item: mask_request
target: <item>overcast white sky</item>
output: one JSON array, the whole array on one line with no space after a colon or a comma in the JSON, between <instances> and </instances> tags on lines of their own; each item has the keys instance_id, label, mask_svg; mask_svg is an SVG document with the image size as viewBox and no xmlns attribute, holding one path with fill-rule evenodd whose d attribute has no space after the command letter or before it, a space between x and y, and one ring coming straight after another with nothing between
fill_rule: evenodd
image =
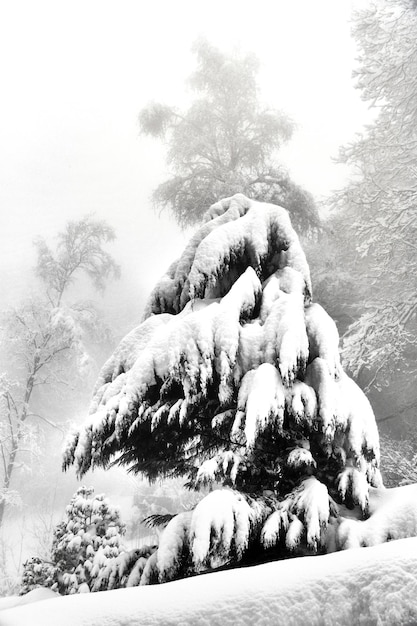
<instances>
[{"instance_id":1,"label":"overcast white sky","mask_svg":"<svg viewBox=\"0 0 417 626\"><path fill-rule=\"evenodd\" d=\"M0 284L4 306L23 292L35 260L31 242L36 235L53 236L68 220L92 212L111 223L117 229L118 243L113 249L125 275L120 287L111 287L114 299L121 300L127 287L132 295L127 307L138 307L139 315L144 298L155 281L181 249L185 238L168 218L159 219L150 208L149 196L153 188L163 179L163 151L153 141L139 137L137 115L142 106L152 99L178 105L185 99L184 81L194 67L190 47L200 34L224 49L240 48L256 52L262 61L261 84L266 102L287 111L299 125L296 137L286 153L294 178L318 196L339 185L344 173L330 162L340 144L349 140L367 118L365 105L361 102L351 79L355 53L349 26L351 3L347 0L226 0L152 0L70 0L4 0L0 5Z\"/></svg>"}]
</instances>

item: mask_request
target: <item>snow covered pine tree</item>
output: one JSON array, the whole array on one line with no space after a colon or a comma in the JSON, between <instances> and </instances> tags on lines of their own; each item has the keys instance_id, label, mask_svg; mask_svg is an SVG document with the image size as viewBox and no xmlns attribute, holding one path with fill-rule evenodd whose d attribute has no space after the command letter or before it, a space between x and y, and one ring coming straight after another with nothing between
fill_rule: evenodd
<instances>
[{"instance_id":1,"label":"snow covered pine tree","mask_svg":"<svg viewBox=\"0 0 417 626\"><path fill-rule=\"evenodd\" d=\"M104 494L94 495L94 489L83 486L76 491L66 509L64 520L55 527L51 549L50 562L35 556L24 562L20 595L23 595L39 587L49 587L64 595L100 589L101 580L106 577L109 563L117 560L120 553L125 554L120 540L126 529L121 522L118 509L110 504Z\"/></svg>"},{"instance_id":2,"label":"snow covered pine tree","mask_svg":"<svg viewBox=\"0 0 417 626\"><path fill-rule=\"evenodd\" d=\"M102 494L94 495L94 489L83 486L77 490L66 509L65 519L55 528L52 546L52 560L55 566L54 578L59 580L53 588L59 590L62 595L70 594L92 590L96 582L100 578L108 563L119 556L123 549L121 545L121 538L124 533L124 526L121 522L118 509L110 504L108 499Z\"/></svg>"},{"instance_id":3,"label":"snow covered pine tree","mask_svg":"<svg viewBox=\"0 0 417 626\"><path fill-rule=\"evenodd\" d=\"M92 467L118 463L148 477L185 475L194 488L209 490L194 509L174 516L163 532L159 546L141 571L140 584L163 582L227 564L254 563L295 554L326 552L416 533L416 522L402 529L389 521L392 507L383 494L399 490L383 490L379 469L379 437L371 406L361 390L340 368L337 327L321 306L313 302L308 264L285 208L253 201L240 194L214 204L178 261L174 263L152 292L143 323L126 336L101 371L86 425L70 437L64 459L64 468L75 463L80 476Z\"/></svg>"},{"instance_id":4,"label":"snow covered pine tree","mask_svg":"<svg viewBox=\"0 0 417 626\"><path fill-rule=\"evenodd\" d=\"M31 557L24 562L21 583L20 595L23 595L39 587L48 588L52 587L55 583L54 579L55 569L52 563L48 563L38 557Z\"/></svg>"}]
</instances>

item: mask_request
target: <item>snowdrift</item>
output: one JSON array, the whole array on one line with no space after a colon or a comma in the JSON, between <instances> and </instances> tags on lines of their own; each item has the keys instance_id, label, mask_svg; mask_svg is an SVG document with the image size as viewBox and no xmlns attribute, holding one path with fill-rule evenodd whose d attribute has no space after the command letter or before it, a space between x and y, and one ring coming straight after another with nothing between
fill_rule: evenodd
<instances>
[{"instance_id":1,"label":"snowdrift","mask_svg":"<svg viewBox=\"0 0 417 626\"><path fill-rule=\"evenodd\" d=\"M246 625L297 625L406 624L417 624L417 537L394 541L377 546L350 550L324 556L304 557L240 569L213 573L160 585L62 597L6 610L0 613L0 626L129 626L138 625L227 626Z\"/></svg>"}]
</instances>

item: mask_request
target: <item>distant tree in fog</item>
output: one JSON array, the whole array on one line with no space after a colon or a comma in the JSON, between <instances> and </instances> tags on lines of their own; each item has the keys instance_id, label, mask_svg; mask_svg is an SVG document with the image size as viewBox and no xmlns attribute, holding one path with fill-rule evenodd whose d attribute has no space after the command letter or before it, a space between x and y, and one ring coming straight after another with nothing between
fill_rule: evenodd
<instances>
[{"instance_id":1,"label":"distant tree in fog","mask_svg":"<svg viewBox=\"0 0 417 626\"><path fill-rule=\"evenodd\" d=\"M283 205L289 210L293 224L302 235L318 230L320 223L318 213L311 195L293 182L277 158L277 152L292 136L294 124L285 113L260 104L257 80L259 62L253 54L239 55L224 54L204 40L199 40L194 46L198 67L188 80L196 97L186 111L157 103L151 103L140 112L140 123L143 134L166 140L168 148L168 162L172 176L156 188L153 197L156 207L169 208L181 226L193 225L200 222L205 209L220 198L241 192L252 198Z\"/></svg>"},{"instance_id":2,"label":"distant tree in fog","mask_svg":"<svg viewBox=\"0 0 417 626\"><path fill-rule=\"evenodd\" d=\"M38 298L28 300L18 307L3 314L3 346L9 355L9 363L4 365L7 371L0 374L0 527L2 522L6 506L18 499L18 493L11 489L11 481L16 469L22 466L23 458L18 458L20 453L33 451L34 439L34 420L41 420L56 428L56 423L45 416L37 414L32 407L37 388L48 385L51 390L66 380L66 373L69 367L76 367L82 374L87 369L89 358L87 339L98 335L103 328L99 315L92 304L87 302L68 302L67 297L69 288L81 274L86 274L97 288L102 289L108 279L119 276L119 269L111 255L102 247L115 238L113 229L104 222L87 217L81 220L69 222L63 232L59 234L56 249L52 250L43 239L36 240L37 256L36 272L42 282L43 292Z\"/></svg>"}]
</instances>

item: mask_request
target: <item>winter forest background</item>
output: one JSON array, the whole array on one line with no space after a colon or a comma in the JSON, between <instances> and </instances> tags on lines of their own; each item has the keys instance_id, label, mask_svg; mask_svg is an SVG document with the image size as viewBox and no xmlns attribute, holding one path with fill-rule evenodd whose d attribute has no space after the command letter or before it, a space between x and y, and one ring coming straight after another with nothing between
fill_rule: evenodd
<instances>
[{"instance_id":1,"label":"winter forest background","mask_svg":"<svg viewBox=\"0 0 417 626\"><path fill-rule=\"evenodd\" d=\"M412 0L385 0L376 4L325 0L251 4L231 1L227 3L171 2L137 3L4 3L0 11L1 82L5 96L0 102L1 304L0 401L0 595L19 593L24 560L32 556L50 560L53 532L80 483L104 493L121 511L116 523L125 524L123 541L131 549L156 542L158 532L140 522L149 515L182 513L197 501L195 493L184 490L181 478L151 483L120 468L88 472L79 484L72 468L62 474L62 446L71 429L84 421L99 370L125 334L140 323L152 288L201 223L202 213L214 202L238 192L287 207L310 264L314 297L338 324L343 367L369 398L377 419L381 441L381 469L386 487L416 482L417 437L415 375L416 346L415 243L416 144L415 127L417 11ZM223 104L229 116L222 127L211 114L221 99L222 81L236 81L237 102ZM226 155L209 153L216 133L223 133L233 147Z\"/></svg>"}]
</instances>

